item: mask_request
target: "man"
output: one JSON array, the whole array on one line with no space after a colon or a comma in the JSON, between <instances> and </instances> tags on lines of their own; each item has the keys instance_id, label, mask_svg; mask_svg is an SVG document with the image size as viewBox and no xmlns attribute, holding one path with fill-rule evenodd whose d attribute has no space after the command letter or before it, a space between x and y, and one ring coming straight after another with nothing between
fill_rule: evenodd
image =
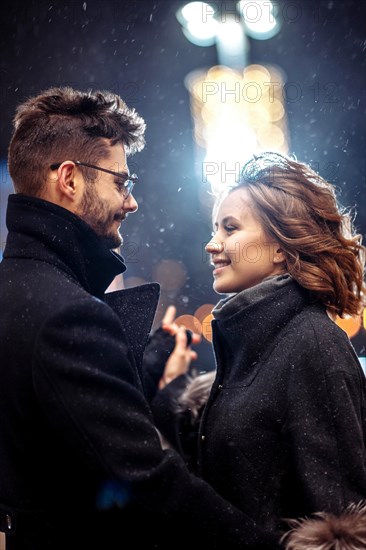
<instances>
[{"instance_id":1,"label":"man","mask_svg":"<svg viewBox=\"0 0 366 550\"><path fill-rule=\"evenodd\" d=\"M144 396L141 378L141 360L158 298L158 286L153 284L104 296L104 292L115 276L125 270L122 258L111 250L121 245L120 223L138 208L131 191L137 177L128 175L127 156L143 148L145 123L135 111L128 108L120 97L107 92L86 93L68 88L53 88L27 101L17 109L14 132L9 149L9 168L16 194L10 196L7 213L8 237L0 272L0 525L7 537L7 549L69 549L156 548L185 546L191 541L204 541L205 548L254 548L259 529L251 519L232 507L201 480L189 474L182 461L174 451L163 451ZM118 314L107 304L107 300L120 309Z\"/></svg>"}]
</instances>

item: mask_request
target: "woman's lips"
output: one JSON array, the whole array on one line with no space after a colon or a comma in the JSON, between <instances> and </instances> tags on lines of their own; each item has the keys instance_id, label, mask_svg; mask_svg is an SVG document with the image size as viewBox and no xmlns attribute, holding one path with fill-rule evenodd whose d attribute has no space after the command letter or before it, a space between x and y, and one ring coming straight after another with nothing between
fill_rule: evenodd
<instances>
[{"instance_id":1,"label":"woman's lips","mask_svg":"<svg viewBox=\"0 0 366 550\"><path fill-rule=\"evenodd\" d=\"M226 267L230 266L231 261L219 261L217 262L213 263L214 267L213 275L220 274Z\"/></svg>"}]
</instances>

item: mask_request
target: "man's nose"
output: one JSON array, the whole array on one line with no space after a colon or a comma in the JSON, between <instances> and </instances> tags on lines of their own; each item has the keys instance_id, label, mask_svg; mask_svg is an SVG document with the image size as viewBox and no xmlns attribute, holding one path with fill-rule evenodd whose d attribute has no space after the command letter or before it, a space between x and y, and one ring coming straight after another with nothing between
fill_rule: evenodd
<instances>
[{"instance_id":1,"label":"man's nose","mask_svg":"<svg viewBox=\"0 0 366 550\"><path fill-rule=\"evenodd\" d=\"M124 201L123 206L123 210L126 212L132 213L137 211L138 207L138 204L136 200L133 195L134 194L130 194Z\"/></svg>"}]
</instances>

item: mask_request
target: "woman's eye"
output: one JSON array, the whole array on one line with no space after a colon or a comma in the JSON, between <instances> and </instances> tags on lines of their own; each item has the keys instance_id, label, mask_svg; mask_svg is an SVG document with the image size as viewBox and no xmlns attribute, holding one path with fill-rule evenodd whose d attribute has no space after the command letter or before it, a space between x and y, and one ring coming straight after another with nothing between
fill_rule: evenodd
<instances>
[{"instance_id":1,"label":"woman's eye","mask_svg":"<svg viewBox=\"0 0 366 550\"><path fill-rule=\"evenodd\" d=\"M231 232L235 230L236 228L235 226L231 226L227 225L229 226L224 226L225 231L227 232Z\"/></svg>"}]
</instances>

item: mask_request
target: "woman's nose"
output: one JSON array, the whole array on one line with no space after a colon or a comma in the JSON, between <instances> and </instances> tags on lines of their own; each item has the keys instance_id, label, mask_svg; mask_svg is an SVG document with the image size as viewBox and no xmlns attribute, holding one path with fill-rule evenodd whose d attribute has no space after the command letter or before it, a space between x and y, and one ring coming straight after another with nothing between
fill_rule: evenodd
<instances>
[{"instance_id":1,"label":"woman's nose","mask_svg":"<svg viewBox=\"0 0 366 550\"><path fill-rule=\"evenodd\" d=\"M222 252L223 248L223 243L220 242L216 239L212 239L206 244L205 248L206 252L210 254L216 254Z\"/></svg>"}]
</instances>

